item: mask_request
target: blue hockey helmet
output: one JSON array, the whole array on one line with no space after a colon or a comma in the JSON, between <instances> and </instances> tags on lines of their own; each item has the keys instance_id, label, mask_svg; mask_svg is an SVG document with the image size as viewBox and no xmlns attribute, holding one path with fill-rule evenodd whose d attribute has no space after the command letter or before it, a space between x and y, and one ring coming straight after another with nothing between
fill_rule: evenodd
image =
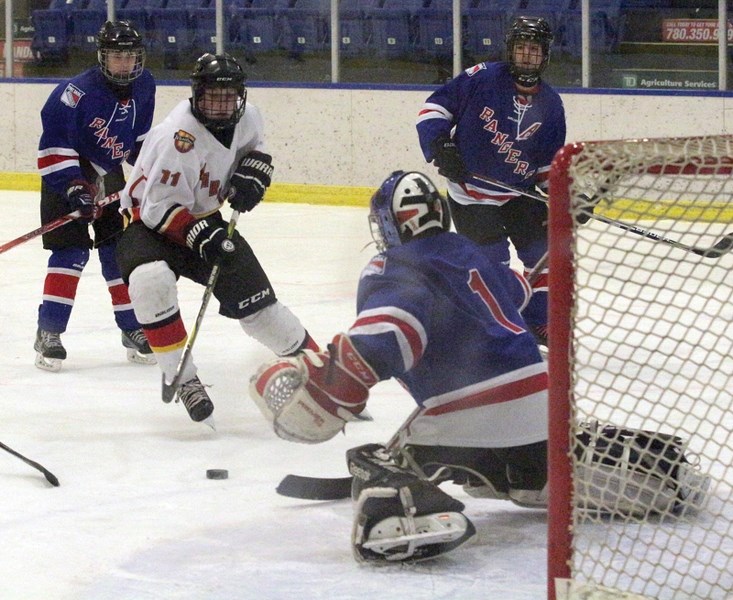
<instances>
[{"instance_id":1,"label":"blue hockey helmet","mask_svg":"<svg viewBox=\"0 0 733 600\"><path fill-rule=\"evenodd\" d=\"M388 248L401 245L428 230L435 228L446 231L450 229L450 215L447 203L430 179L424 174L417 172L407 172L400 170L392 173L372 196L370 203L370 213L369 218L372 236L380 253Z\"/></svg>"}]
</instances>

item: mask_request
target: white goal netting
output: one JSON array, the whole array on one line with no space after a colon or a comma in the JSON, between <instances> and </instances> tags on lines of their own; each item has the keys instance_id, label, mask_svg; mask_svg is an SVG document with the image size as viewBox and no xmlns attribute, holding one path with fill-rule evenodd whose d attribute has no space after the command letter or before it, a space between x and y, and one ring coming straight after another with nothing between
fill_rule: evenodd
<instances>
[{"instance_id":1,"label":"white goal netting","mask_svg":"<svg viewBox=\"0 0 733 600\"><path fill-rule=\"evenodd\" d=\"M716 137L583 143L564 148L556 158L551 177L550 254L550 376L551 436L550 577L566 577L574 582L647 598L717 600L733 599L733 250L733 137ZM599 199L593 219L581 225L573 218L593 203L589 199Z\"/></svg>"}]
</instances>

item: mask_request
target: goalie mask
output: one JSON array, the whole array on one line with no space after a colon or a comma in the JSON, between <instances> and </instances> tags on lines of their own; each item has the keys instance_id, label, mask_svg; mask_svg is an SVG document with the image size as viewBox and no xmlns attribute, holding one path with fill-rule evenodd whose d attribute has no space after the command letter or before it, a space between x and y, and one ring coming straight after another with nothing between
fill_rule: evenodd
<instances>
[{"instance_id":1,"label":"goalie mask","mask_svg":"<svg viewBox=\"0 0 733 600\"><path fill-rule=\"evenodd\" d=\"M541 74L549 64L550 54L550 47L554 39L550 26L544 18L519 16L514 20L506 37L506 52L511 74L516 83L524 87L532 88L539 82Z\"/></svg>"},{"instance_id":2,"label":"goalie mask","mask_svg":"<svg viewBox=\"0 0 733 600\"><path fill-rule=\"evenodd\" d=\"M233 57L227 54L214 54L206 53L197 60L191 75L192 94L191 105L194 116L206 127L213 130L220 130L234 127L242 117L245 111L247 93L245 86L246 76L239 62Z\"/></svg>"},{"instance_id":3,"label":"goalie mask","mask_svg":"<svg viewBox=\"0 0 733 600\"><path fill-rule=\"evenodd\" d=\"M146 53L141 35L136 30L129 21L106 21L97 35L97 55L101 71L109 82L118 85L127 85L141 75L145 66Z\"/></svg>"},{"instance_id":4,"label":"goalie mask","mask_svg":"<svg viewBox=\"0 0 733 600\"><path fill-rule=\"evenodd\" d=\"M380 253L388 248L401 245L428 230L435 229L446 231L450 229L450 216L447 202L440 194L431 180L422 173L414 172L394 171L383 183L371 198L369 218L372 236Z\"/></svg>"}]
</instances>

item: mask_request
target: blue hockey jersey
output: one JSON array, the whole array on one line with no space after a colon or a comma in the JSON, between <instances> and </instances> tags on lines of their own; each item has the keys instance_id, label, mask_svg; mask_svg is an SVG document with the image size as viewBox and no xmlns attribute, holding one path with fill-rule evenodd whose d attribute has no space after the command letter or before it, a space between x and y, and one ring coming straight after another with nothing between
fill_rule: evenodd
<instances>
[{"instance_id":1,"label":"blue hockey jersey","mask_svg":"<svg viewBox=\"0 0 733 600\"><path fill-rule=\"evenodd\" d=\"M497 180L514 187L529 189L536 185L546 189L550 165L555 154L565 143L566 129L564 109L560 96L546 82L541 82L534 94L520 94L509 72L508 62L493 63L481 63L468 69L441 87L428 97L418 115L417 130L423 154L429 163L434 159L430 143L440 135L449 135L455 126L454 139L466 166L470 172ZM500 205L518 195L474 178L462 183L448 182L449 194L460 204L481 203Z\"/></svg>"},{"instance_id":2,"label":"blue hockey jersey","mask_svg":"<svg viewBox=\"0 0 733 600\"><path fill-rule=\"evenodd\" d=\"M440 436L434 434L440 427L431 425L432 436L425 443L502 446L532 443L546 438L546 369L532 334L528 332L520 313L529 298L530 290L525 279L501 263L489 260L473 242L455 233L444 232L437 235L415 240L374 257L361 274L357 298L357 317L348 334L356 348L382 380L396 376L424 409L425 421L438 416L436 423L446 423Z\"/></svg>"},{"instance_id":3,"label":"blue hockey jersey","mask_svg":"<svg viewBox=\"0 0 733 600\"><path fill-rule=\"evenodd\" d=\"M39 144L38 168L45 182L57 193L64 194L72 180L83 178L79 159L85 159L91 163L99 175L103 175L120 167L126 161L133 163L143 139L151 127L155 105L155 82L150 72L146 70L131 83L130 98L118 99L98 67L94 67L57 86L49 97L41 111L41 117L43 130Z\"/></svg>"}]
</instances>

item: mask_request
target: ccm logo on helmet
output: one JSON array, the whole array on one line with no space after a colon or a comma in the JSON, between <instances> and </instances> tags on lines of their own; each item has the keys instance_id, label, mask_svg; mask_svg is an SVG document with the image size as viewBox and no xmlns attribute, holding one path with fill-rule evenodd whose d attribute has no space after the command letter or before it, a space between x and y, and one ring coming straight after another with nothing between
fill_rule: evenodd
<instances>
[{"instance_id":1,"label":"ccm logo on helmet","mask_svg":"<svg viewBox=\"0 0 733 600\"><path fill-rule=\"evenodd\" d=\"M271 289L265 289L260 291L246 299L239 302L238 304L238 308L242 309L247 307L258 302L267 297L271 294Z\"/></svg>"}]
</instances>

